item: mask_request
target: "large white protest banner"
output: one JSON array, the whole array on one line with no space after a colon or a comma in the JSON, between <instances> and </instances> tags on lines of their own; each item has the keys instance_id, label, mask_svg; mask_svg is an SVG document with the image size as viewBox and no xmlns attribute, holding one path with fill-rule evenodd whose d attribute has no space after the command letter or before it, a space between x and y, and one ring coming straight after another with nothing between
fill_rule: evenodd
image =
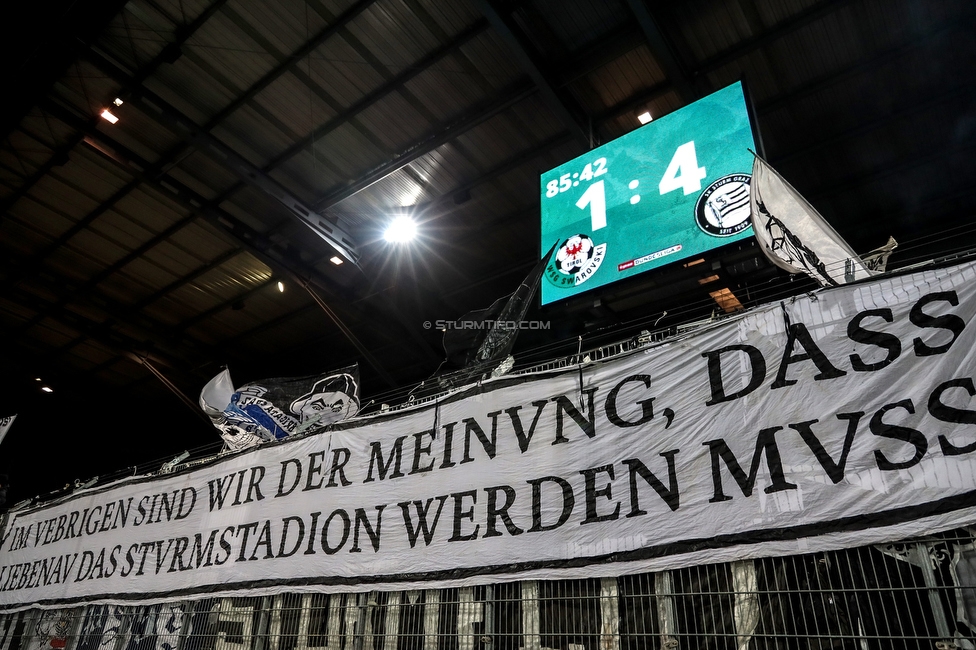
<instances>
[{"instance_id":1,"label":"large white protest banner","mask_svg":"<svg viewBox=\"0 0 976 650\"><path fill-rule=\"evenodd\" d=\"M705 563L864 545L976 523L976 324L976 267L967 264L844 285L758 308L703 329L618 358L558 372L500 378L407 411L339 423L336 431L283 441L223 458L209 466L82 491L60 502L13 513L0 544L0 607L11 609L33 604L55 606L78 602L159 602L175 598L309 591L357 591L446 587L505 580L609 576Z\"/></svg>"}]
</instances>

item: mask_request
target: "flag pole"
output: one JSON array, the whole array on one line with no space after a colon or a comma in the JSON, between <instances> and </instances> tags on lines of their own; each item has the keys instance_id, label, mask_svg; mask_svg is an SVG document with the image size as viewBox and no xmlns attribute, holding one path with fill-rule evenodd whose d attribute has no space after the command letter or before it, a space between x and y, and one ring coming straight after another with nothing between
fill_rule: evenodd
<instances>
[{"instance_id":1,"label":"flag pole","mask_svg":"<svg viewBox=\"0 0 976 650\"><path fill-rule=\"evenodd\" d=\"M167 378L145 357L136 353L128 353L126 354L145 367L198 416L210 425L211 423L208 417L199 407L197 403L188 397L174 384Z\"/></svg>"}]
</instances>

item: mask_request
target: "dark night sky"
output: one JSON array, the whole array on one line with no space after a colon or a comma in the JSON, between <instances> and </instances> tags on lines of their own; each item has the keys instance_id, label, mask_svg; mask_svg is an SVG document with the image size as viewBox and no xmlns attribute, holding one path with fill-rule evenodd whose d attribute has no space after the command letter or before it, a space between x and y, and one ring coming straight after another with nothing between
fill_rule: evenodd
<instances>
[{"instance_id":1,"label":"dark night sky","mask_svg":"<svg viewBox=\"0 0 976 650\"><path fill-rule=\"evenodd\" d=\"M126 470L121 464L138 463L141 471L157 470L160 465L186 449L192 450L205 445L218 450L221 443L216 431L175 397L152 404L128 403L132 398L92 393L82 386L52 382L56 389L52 394L41 393L38 382L20 381L13 384L6 382L4 399L0 403L4 414L19 414L0 447L0 473L9 474L8 506L17 501L61 488L77 479L84 481L95 476L104 476ZM37 453L38 448L45 450L43 457Z\"/></svg>"},{"instance_id":2,"label":"dark night sky","mask_svg":"<svg viewBox=\"0 0 976 650\"><path fill-rule=\"evenodd\" d=\"M67 483L121 470L120 463L162 463L188 448L210 445L218 449L220 441L215 430L174 396L154 404L132 403L132 398L92 391L76 379L58 376L57 369L31 367L31 350L5 350L0 368L0 415L19 414L0 447L0 474L10 475L8 506L16 501L63 487ZM29 108L37 94L45 92L73 57L77 37L97 33L125 3L115 0L41 0L29 3L7 3L0 14L0 72L4 77L4 87L17 90L7 94L2 109L2 124L16 123ZM36 375L56 389L52 394L42 393ZM145 381L159 381L148 374Z\"/></svg>"}]
</instances>

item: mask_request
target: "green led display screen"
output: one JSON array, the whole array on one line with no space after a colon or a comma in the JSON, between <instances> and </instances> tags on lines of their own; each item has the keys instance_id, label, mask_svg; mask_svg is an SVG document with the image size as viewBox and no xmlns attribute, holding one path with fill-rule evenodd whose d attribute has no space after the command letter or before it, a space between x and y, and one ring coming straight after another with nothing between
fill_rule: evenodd
<instances>
[{"instance_id":1,"label":"green led display screen","mask_svg":"<svg viewBox=\"0 0 976 650\"><path fill-rule=\"evenodd\" d=\"M554 243L559 244L542 280L542 304L548 304L751 236L749 189L755 147L752 128L741 82L737 82L541 175L541 250L544 255Z\"/></svg>"}]
</instances>

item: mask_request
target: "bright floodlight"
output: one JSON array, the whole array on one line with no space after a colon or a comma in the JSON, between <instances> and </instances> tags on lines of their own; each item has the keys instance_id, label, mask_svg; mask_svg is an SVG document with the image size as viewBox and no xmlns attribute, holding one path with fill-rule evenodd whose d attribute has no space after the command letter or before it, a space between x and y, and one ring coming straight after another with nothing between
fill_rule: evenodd
<instances>
[{"instance_id":1,"label":"bright floodlight","mask_svg":"<svg viewBox=\"0 0 976 650\"><path fill-rule=\"evenodd\" d=\"M108 110L109 109L104 109L100 115L104 119L113 124L117 123L120 119Z\"/></svg>"},{"instance_id":2,"label":"bright floodlight","mask_svg":"<svg viewBox=\"0 0 976 650\"><path fill-rule=\"evenodd\" d=\"M638 121L643 125L648 123L652 121L652 115L646 111L637 116Z\"/></svg>"},{"instance_id":3,"label":"bright floodlight","mask_svg":"<svg viewBox=\"0 0 976 650\"><path fill-rule=\"evenodd\" d=\"M412 240L416 234L416 224L410 216L402 215L395 218L389 225L384 233L384 238L391 243L403 243Z\"/></svg>"}]
</instances>

